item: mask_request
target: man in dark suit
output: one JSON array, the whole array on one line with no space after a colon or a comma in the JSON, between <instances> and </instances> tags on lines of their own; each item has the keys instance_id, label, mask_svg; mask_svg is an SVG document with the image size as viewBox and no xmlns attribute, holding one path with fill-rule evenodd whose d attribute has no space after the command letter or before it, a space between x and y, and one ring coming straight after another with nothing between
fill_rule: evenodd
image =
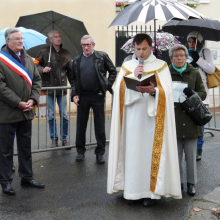
<instances>
[{"instance_id":1,"label":"man in dark suit","mask_svg":"<svg viewBox=\"0 0 220 220\"><path fill-rule=\"evenodd\" d=\"M90 108L92 108L94 113L94 118L95 134L97 142L97 146L95 150L96 158L97 162L101 164L105 163L103 156L105 152L105 144L106 140L105 131L105 114L104 109L105 97L107 89L112 94L112 86L115 80L117 73L116 69L108 55L105 52L95 51L94 48L95 45L94 40L91 36L87 35L82 37L81 42L83 53L77 57L73 61L73 77L72 96L72 100L77 106L77 123L76 142L76 146L78 154L75 161L80 162L84 160L84 154L86 150L85 145L85 139L86 131ZM106 76L107 70L109 73L108 79Z\"/></svg>"},{"instance_id":2,"label":"man in dark suit","mask_svg":"<svg viewBox=\"0 0 220 220\"><path fill-rule=\"evenodd\" d=\"M34 117L33 105L37 104L39 99L41 87L41 78L37 69L32 59L23 48L23 38L19 29L15 28L10 28L6 30L5 35L6 45L3 46L0 52L0 110L1 114L0 115L0 185L1 183L3 193L14 196L15 192L11 185L12 180L13 156L13 151L14 137L16 132L19 167L18 173L21 178L21 186L30 186L40 188L44 188L45 185L36 181L33 176L32 166L31 143L32 120Z\"/></svg>"}]
</instances>

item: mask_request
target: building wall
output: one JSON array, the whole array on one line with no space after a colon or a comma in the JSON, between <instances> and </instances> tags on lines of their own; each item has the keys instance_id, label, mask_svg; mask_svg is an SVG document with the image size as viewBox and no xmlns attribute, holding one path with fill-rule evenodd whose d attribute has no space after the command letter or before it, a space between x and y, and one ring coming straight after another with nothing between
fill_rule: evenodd
<instances>
[{"instance_id":1,"label":"building wall","mask_svg":"<svg viewBox=\"0 0 220 220\"><path fill-rule=\"evenodd\" d=\"M115 0L39 0L35 1L31 0L1 0L0 15L1 13L0 25L0 29L7 27L14 27L16 24L19 17L23 15L38 13L50 10L54 10L62 14L74 17L83 21L89 33L89 34L93 36L96 42L96 49L106 51L110 56L112 60L114 60L115 54L115 46L114 28L107 28L115 16Z\"/></svg>"},{"instance_id":2,"label":"building wall","mask_svg":"<svg viewBox=\"0 0 220 220\"><path fill-rule=\"evenodd\" d=\"M49 10L54 10L60 13L77 18L83 21L90 35L94 37L96 43L95 50L102 50L108 53L113 62L115 62L115 27L108 28L108 27L117 14L115 7L115 0L47 0L39 0L35 1L31 0L1 0L0 15L1 13L0 25L0 29L7 27L14 27L16 24L19 17L23 15L38 13L43 12ZM220 16L219 12L220 2L219 0L211 0L209 4L199 4L196 9L198 11L203 14L208 18L220 20ZM207 45L210 49L218 51L218 57L215 62L217 66L220 66L220 44L215 42L207 42ZM110 109L111 96L107 94L107 109ZM157 29L161 25L165 24L165 22L157 21ZM72 105L72 111L76 111L74 105ZM151 21L147 26L152 25L153 28L153 24Z\"/></svg>"},{"instance_id":3,"label":"building wall","mask_svg":"<svg viewBox=\"0 0 220 220\"><path fill-rule=\"evenodd\" d=\"M108 53L113 62L115 62L115 28L108 28L111 22L115 17L115 0L36 0L38 1L30 0L1 0L0 15L1 13L0 26L0 30L6 27L14 27L16 24L20 16L25 15L43 12L50 10L53 10L59 13L69 16L74 17L83 21L88 32L94 37L96 45L94 49L104 51ZM111 100L111 97L108 93L107 100L107 108L109 108ZM76 111L75 105L71 104L71 111Z\"/></svg>"}]
</instances>

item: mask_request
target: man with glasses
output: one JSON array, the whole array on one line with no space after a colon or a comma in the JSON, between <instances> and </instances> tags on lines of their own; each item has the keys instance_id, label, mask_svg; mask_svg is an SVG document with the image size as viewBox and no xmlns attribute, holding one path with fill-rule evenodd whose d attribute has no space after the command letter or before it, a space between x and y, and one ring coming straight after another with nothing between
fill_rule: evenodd
<instances>
[{"instance_id":1,"label":"man with glasses","mask_svg":"<svg viewBox=\"0 0 220 220\"><path fill-rule=\"evenodd\" d=\"M105 97L107 90L112 94L112 86L115 80L117 74L116 69L108 55L104 52L94 50L95 45L94 40L91 36L87 35L82 37L81 42L83 52L84 53L77 57L73 61L73 77L72 96L72 100L77 106L77 125L76 142L76 146L78 154L76 157L76 161L79 162L83 161L85 156L84 155L86 150L85 145L86 140L85 139L86 131L90 108L93 108L94 118L95 134L97 142L97 146L95 150L96 157L97 163L104 164L105 160L103 156L105 152L105 144L106 140L105 131L105 115L104 111ZM106 76L107 70L109 74L108 79Z\"/></svg>"},{"instance_id":2,"label":"man with glasses","mask_svg":"<svg viewBox=\"0 0 220 220\"><path fill-rule=\"evenodd\" d=\"M52 44L48 47L42 48L36 57L34 62L37 64L37 68L42 78L42 87L48 87L67 86L67 77L70 84L71 84L72 76L71 70L72 66L72 60L68 51L62 48L61 37L61 33L56 30L51 30L48 34L49 40ZM62 141L62 146L68 146L68 140L67 142L68 134L68 127L67 104L67 97L66 99L67 90L65 89L62 94L62 90L49 90L47 98L47 105L49 121L50 138L52 139L51 147L58 147L58 137L56 121L54 118L56 118L56 114L54 106L54 101L55 103L57 99L57 103L59 108L60 119L62 116L62 120L60 120L60 138ZM63 122L63 127L61 130L61 125ZM71 149L70 147L66 149Z\"/></svg>"},{"instance_id":3,"label":"man with glasses","mask_svg":"<svg viewBox=\"0 0 220 220\"><path fill-rule=\"evenodd\" d=\"M13 152L14 136L16 132L18 157L19 165L19 175L21 178L21 186L30 186L40 188L44 188L44 184L39 183L33 178L31 148L31 138L32 120L34 117L33 105L37 104L40 95L41 83L41 78L38 71L31 58L23 48L23 39L20 30L15 28L10 28L6 30L5 35L6 45L3 46L0 52L0 113L0 183L2 187L3 193L14 196L15 192L11 185L12 179L11 177L13 165Z\"/></svg>"}]
</instances>

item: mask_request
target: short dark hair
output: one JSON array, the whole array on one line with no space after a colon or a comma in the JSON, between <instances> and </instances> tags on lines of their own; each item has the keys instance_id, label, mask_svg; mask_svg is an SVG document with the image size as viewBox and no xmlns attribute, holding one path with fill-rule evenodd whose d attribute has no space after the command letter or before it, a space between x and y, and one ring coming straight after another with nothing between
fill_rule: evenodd
<instances>
[{"instance_id":1,"label":"short dark hair","mask_svg":"<svg viewBox=\"0 0 220 220\"><path fill-rule=\"evenodd\" d=\"M144 41L145 40L148 42L149 46L152 46L152 38L148 35L143 33L139 33L141 34L138 34L135 36L133 40L133 44L135 45L135 43L138 45Z\"/></svg>"}]
</instances>

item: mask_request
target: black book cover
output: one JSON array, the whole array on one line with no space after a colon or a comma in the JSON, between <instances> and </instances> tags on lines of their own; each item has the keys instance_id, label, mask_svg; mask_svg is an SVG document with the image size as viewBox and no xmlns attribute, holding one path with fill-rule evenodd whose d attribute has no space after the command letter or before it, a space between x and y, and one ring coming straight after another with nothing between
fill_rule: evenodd
<instances>
[{"instance_id":1,"label":"black book cover","mask_svg":"<svg viewBox=\"0 0 220 220\"><path fill-rule=\"evenodd\" d=\"M151 81L154 85L155 88L157 85L156 81L156 77L155 74L151 75L142 77L139 81L139 79L135 77L132 77L132 78L128 76L129 77L124 76L125 83L127 88L132 90L137 91L136 86L146 86L150 85L150 83Z\"/></svg>"}]
</instances>

